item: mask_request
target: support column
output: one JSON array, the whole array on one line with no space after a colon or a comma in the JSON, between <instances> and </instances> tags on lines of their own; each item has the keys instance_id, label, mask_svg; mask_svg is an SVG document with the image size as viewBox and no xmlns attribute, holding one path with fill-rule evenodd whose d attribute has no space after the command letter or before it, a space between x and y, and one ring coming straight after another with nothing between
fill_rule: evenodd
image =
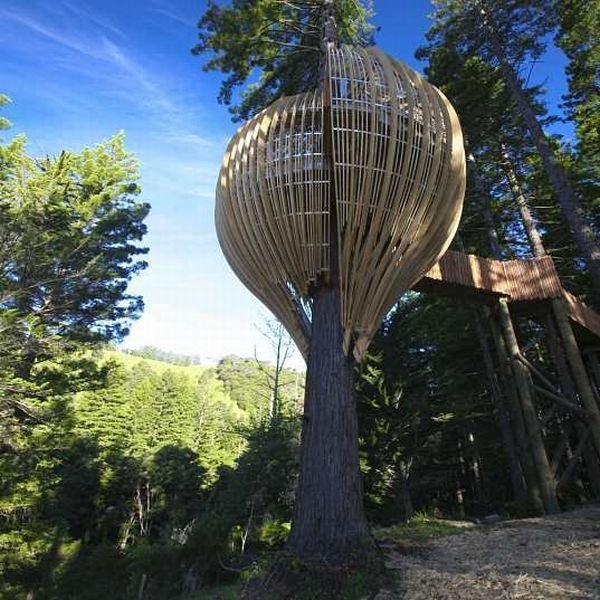
<instances>
[{"instance_id":1,"label":"support column","mask_svg":"<svg viewBox=\"0 0 600 600\"><path fill-rule=\"evenodd\" d=\"M485 331L482 325L479 311L474 311L476 329L482 351L490 388L491 395L498 414L498 418L503 441L508 455L510 475L514 496L518 503L524 504L527 492L523 474L518 455L517 446L512 430L505 397L508 393L503 394L497 375L492 354ZM487 313L484 318L490 319Z\"/></svg>"},{"instance_id":2,"label":"support column","mask_svg":"<svg viewBox=\"0 0 600 600\"><path fill-rule=\"evenodd\" d=\"M559 512L560 508L556 495L556 482L551 470L543 440L539 423L533 400L527 367L518 360L520 351L506 299L501 299L498 304L501 324L509 355L521 404L522 412L526 427L540 487L540 491L544 506L545 512L549 514Z\"/></svg>"},{"instance_id":3,"label":"support column","mask_svg":"<svg viewBox=\"0 0 600 600\"><path fill-rule=\"evenodd\" d=\"M551 302L554 316L560 337L562 341L567 359L579 397L583 406L590 415L589 426L596 451L600 456L600 410L596 401L578 345L570 323L567 316L567 312L563 300L559 298L553 298Z\"/></svg>"},{"instance_id":4,"label":"support column","mask_svg":"<svg viewBox=\"0 0 600 600\"><path fill-rule=\"evenodd\" d=\"M529 501L535 514L544 514L544 507L534 461L530 449L530 440L526 429L511 363L505 341L493 315L488 312L490 325L499 363L510 414L515 434L520 464L526 484Z\"/></svg>"}]
</instances>

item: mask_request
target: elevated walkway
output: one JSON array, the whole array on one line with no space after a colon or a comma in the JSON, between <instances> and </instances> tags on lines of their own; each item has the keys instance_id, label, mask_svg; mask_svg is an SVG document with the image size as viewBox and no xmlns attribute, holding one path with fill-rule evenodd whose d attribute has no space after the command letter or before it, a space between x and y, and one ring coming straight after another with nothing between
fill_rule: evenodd
<instances>
[{"instance_id":1,"label":"elevated walkway","mask_svg":"<svg viewBox=\"0 0 600 600\"><path fill-rule=\"evenodd\" d=\"M449 250L430 270L414 288L419 291L462 297L479 302L492 302L502 297L513 303L530 303L543 302L553 298L563 298L572 324L576 325L576 331L583 342L598 342L600 338L600 315L563 288L551 256L519 260L500 261Z\"/></svg>"}]
</instances>

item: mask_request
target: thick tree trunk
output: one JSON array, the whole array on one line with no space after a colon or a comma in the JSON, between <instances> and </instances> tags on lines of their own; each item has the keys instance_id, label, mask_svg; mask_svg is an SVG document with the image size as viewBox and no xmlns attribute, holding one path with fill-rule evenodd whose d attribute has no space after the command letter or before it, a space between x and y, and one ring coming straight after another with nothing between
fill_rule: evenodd
<instances>
[{"instance_id":1,"label":"thick tree trunk","mask_svg":"<svg viewBox=\"0 0 600 600\"><path fill-rule=\"evenodd\" d=\"M333 566L364 565L378 550L369 532L363 509L362 488L359 467L357 413L352 361L343 354L339 291L335 287L322 285L314 294L312 313L312 334L310 344L302 435L300 473L292 528L287 546L289 553L305 562Z\"/></svg>"},{"instance_id":2,"label":"thick tree trunk","mask_svg":"<svg viewBox=\"0 0 600 600\"><path fill-rule=\"evenodd\" d=\"M596 294L600 295L600 250L597 237L589 223L569 181L566 172L555 155L517 76L506 55L504 48L488 13L480 2L480 15L492 51L498 60L501 73L537 149L551 184L555 197L570 228L582 258L585 260L593 281Z\"/></svg>"}]
</instances>

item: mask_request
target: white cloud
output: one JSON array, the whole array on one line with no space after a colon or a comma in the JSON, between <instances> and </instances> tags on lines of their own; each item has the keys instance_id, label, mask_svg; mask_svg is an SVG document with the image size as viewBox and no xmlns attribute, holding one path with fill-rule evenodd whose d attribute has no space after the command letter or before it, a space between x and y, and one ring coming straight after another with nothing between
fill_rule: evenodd
<instances>
[{"instance_id":1,"label":"white cloud","mask_svg":"<svg viewBox=\"0 0 600 600\"><path fill-rule=\"evenodd\" d=\"M178 12L174 11L171 4L167 4L159 0L151 0L151 6L153 11L172 20L173 21L178 23L187 27L195 28L197 23L192 19L185 16Z\"/></svg>"},{"instance_id":2,"label":"white cloud","mask_svg":"<svg viewBox=\"0 0 600 600\"><path fill-rule=\"evenodd\" d=\"M93 59L102 59L103 55L94 45L89 43L83 39L79 39L71 34L66 34L53 28L49 27L33 17L25 13L7 9L0 9L0 19L4 19L10 21L28 29L57 44Z\"/></svg>"}]
</instances>

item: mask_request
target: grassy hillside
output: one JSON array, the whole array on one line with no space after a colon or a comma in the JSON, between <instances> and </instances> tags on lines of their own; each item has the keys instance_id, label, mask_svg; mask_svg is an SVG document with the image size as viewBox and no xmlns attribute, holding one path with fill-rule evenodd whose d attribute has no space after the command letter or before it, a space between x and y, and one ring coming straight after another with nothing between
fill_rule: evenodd
<instances>
[{"instance_id":1,"label":"grassy hillside","mask_svg":"<svg viewBox=\"0 0 600 600\"><path fill-rule=\"evenodd\" d=\"M123 364L128 368L143 363L147 365L160 374L167 370L171 370L175 372L182 373L196 377L211 367L200 365L191 365L183 366L157 360L140 357L118 351L110 351L104 353L105 359L114 358Z\"/></svg>"}]
</instances>

